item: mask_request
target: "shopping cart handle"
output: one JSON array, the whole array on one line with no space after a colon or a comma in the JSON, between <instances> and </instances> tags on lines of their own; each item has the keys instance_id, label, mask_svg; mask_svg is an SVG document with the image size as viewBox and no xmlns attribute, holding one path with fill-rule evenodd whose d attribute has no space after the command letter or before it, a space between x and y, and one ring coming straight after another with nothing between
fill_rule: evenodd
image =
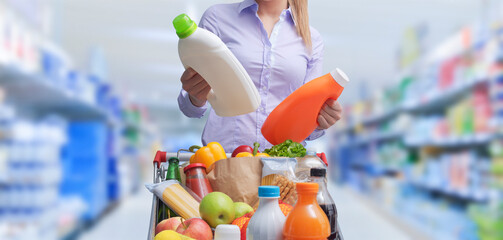
<instances>
[{"instance_id":1,"label":"shopping cart handle","mask_svg":"<svg viewBox=\"0 0 503 240\"><path fill-rule=\"evenodd\" d=\"M167 153L162 151L157 151L153 162L155 165L157 162L157 168L160 168L160 164L163 162L166 162L167 157Z\"/></svg>"}]
</instances>

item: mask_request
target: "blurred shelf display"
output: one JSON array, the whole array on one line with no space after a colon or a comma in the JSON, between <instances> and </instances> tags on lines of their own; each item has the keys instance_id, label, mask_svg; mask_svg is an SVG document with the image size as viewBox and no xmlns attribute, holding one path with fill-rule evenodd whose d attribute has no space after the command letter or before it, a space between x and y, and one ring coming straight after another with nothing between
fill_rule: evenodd
<instances>
[{"instance_id":1,"label":"blurred shelf display","mask_svg":"<svg viewBox=\"0 0 503 240\"><path fill-rule=\"evenodd\" d=\"M339 168L338 181L345 183L387 208L397 212L399 216L435 239L492 239L503 231L503 226L497 225L497 214L485 222L482 214L493 206L502 206L503 202L503 95L503 46L501 29L489 29L487 34L479 35L480 25L474 25L465 28L416 62L401 74L397 86L389 88L361 101L344 107L345 117L334 135L334 143L332 155L336 157Z\"/></svg>"},{"instance_id":2,"label":"blurred shelf display","mask_svg":"<svg viewBox=\"0 0 503 240\"><path fill-rule=\"evenodd\" d=\"M51 82L45 77L26 73L11 67L0 67L0 85L7 94L7 99L22 107L31 109L41 115L44 113L55 113L72 120L107 120L107 114L104 109L100 108L91 100L87 100L77 97L69 91L59 88L55 83Z\"/></svg>"},{"instance_id":3,"label":"blurred shelf display","mask_svg":"<svg viewBox=\"0 0 503 240\"><path fill-rule=\"evenodd\" d=\"M143 132L154 132L145 126L145 112L131 111L121 100L105 76L75 69L71 58L49 38L51 31L49 22L53 12L52 3L45 1L0 1L0 223L0 239L76 239L83 228L95 223L112 207L138 189L140 170L139 162L146 152L138 150L145 148ZM91 58L91 65L103 64L104 60Z\"/></svg>"}]
</instances>

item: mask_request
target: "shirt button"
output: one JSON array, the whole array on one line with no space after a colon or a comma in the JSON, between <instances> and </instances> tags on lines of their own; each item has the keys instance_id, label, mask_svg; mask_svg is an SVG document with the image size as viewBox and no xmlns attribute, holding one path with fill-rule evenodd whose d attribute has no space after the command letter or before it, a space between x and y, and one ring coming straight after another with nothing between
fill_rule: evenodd
<instances>
[{"instance_id":1,"label":"shirt button","mask_svg":"<svg viewBox=\"0 0 503 240\"><path fill-rule=\"evenodd\" d=\"M267 89L266 86L263 86L262 89L264 91L268 90Z\"/></svg>"}]
</instances>

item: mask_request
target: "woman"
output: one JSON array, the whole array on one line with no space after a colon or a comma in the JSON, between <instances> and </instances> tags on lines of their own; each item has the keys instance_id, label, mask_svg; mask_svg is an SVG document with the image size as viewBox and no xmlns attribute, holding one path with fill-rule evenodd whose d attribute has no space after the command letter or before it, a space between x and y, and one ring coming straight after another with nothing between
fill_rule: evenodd
<instances>
[{"instance_id":1,"label":"woman","mask_svg":"<svg viewBox=\"0 0 503 240\"><path fill-rule=\"evenodd\" d=\"M203 144L214 141L220 142L227 152L232 152L238 145L250 145L254 142L260 143L260 150L271 147L270 143L263 137L260 130L269 113L283 100L294 91L307 82L322 75L322 66L323 44L320 34L314 29L310 28L308 18L307 0L244 0L243 2L230 4L221 4L210 7L203 15L199 26L212 32L221 38L245 68L258 90L261 97L261 103L257 111L236 117L220 117L211 109L202 137ZM178 100L180 109L186 116L194 118L202 118L208 107L207 96L211 86L195 71L189 67L181 76L182 88ZM340 104L332 100L328 100L324 105L318 117L319 127L305 140L313 140L322 136L327 129L340 119L342 110Z\"/></svg>"}]
</instances>

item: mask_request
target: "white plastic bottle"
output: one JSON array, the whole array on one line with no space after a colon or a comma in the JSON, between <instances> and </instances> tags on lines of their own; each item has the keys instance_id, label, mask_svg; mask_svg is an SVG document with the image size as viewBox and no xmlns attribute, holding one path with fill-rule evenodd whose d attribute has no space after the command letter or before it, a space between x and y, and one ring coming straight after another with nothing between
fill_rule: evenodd
<instances>
[{"instance_id":1,"label":"white plastic bottle","mask_svg":"<svg viewBox=\"0 0 503 240\"><path fill-rule=\"evenodd\" d=\"M218 36L204 29L200 28L185 14L181 14L173 20L173 24L180 39L178 44L178 48L180 59L185 68L191 67L203 77L208 83L212 89L208 95L208 100L212 106L216 114L220 116L235 116L252 112L256 110L260 103L260 96L256 88L245 69L237 59Z\"/></svg>"},{"instance_id":2,"label":"white plastic bottle","mask_svg":"<svg viewBox=\"0 0 503 240\"><path fill-rule=\"evenodd\" d=\"M283 240L282 233L286 218L280 209L278 199L280 195L280 190L278 186L260 186L258 192L260 202L258 208L250 220L246 232L246 240Z\"/></svg>"}]
</instances>

